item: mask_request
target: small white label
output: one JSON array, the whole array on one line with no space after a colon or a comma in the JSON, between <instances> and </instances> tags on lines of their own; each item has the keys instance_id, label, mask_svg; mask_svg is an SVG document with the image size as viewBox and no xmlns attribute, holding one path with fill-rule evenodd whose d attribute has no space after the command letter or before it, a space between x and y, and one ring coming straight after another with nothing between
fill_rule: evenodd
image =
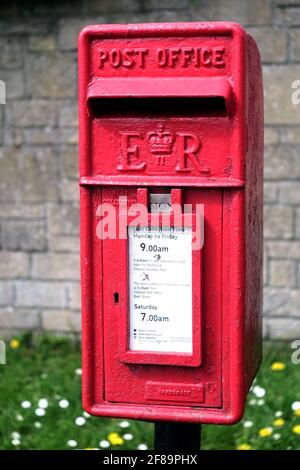
<instances>
[{"instance_id":1,"label":"small white label","mask_svg":"<svg viewBox=\"0 0 300 470\"><path fill-rule=\"evenodd\" d=\"M169 193L162 193L164 194L156 193L150 193L150 211L151 213L164 212L171 212L171 194Z\"/></svg>"},{"instance_id":2,"label":"small white label","mask_svg":"<svg viewBox=\"0 0 300 470\"><path fill-rule=\"evenodd\" d=\"M192 341L192 231L191 227L178 228L174 227L128 227L129 243L129 286L130 308L130 334L129 349L134 351L192 353L193 346Z\"/></svg>"}]
</instances>

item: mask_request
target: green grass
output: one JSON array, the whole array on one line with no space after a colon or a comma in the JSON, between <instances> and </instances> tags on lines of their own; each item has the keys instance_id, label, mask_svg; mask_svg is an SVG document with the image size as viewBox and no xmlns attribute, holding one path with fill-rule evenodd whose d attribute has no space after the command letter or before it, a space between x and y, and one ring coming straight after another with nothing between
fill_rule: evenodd
<instances>
[{"instance_id":1,"label":"green grass","mask_svg":"<svg viewBox=\"0 0 300 470\"><path fill-rule=\"evenodd\" d=\"M80 366L80 349L78 344L67 340L42 336L33 339L28 335L20 338L21 345L18 349L7 348L7 364L0 367L0 449L69 449L68 440L76 440L78 449L99 448L99 442L108 439L110 433L118 433L117 439L121 444L110 447L116 449L136 449L139 444L146 444L151 450L153 435L153 424L130 421L129 428L119 427L122 420L87 417L84 426L75 425L75 419L84 414L81 405L81 376L77 373ZM235 449L242 444L248 444L253 449L300 449L300 436L293 431L294 426L300 425L300 416L297 417L291 407L292 403L300 400L300 365L293 365L291 361L291 349L288 343L270 343L265 345L264 360L255 384L265 389L266 393L261 403L252 391L249 395L245 418L239 424L232 426L221 426L203 425L202 442L202 449ZM35 411L41 398L46 398L49 404L44 417L36 416ZM284 424L280 427L274 426L275 414L278 410L283 413ZM276 361L284 362L286 368L281 371L271 371L271 364ZM258 430L272 426L272 435L266 437L261 437ZM12 433L20 433L20 445L12 444ZM70 405L64 409L59 406L60 399L67 399ZM22 408L21 403L26 400L30 401L31 407L27 409ZM132 434L132 440L123 440L124 434ZM243 427L246 421L253 423L251 427ZM41 427L36 428L36 422L41 423Z\"/></svg>"}]
</instances>

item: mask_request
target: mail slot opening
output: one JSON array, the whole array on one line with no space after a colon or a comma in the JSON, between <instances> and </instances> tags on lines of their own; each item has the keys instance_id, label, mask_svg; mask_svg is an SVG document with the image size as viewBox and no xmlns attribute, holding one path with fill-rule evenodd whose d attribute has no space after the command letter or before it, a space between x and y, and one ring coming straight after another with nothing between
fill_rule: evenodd
<instances>
[{"instance_id":1,"label":"mail slot opening","mask_svg":"<svg viewBox=\"0 0 300 470\"><path fill-rule=\"evenodd\" d=\"M209 117L213 116L218 117L225 117L227 114L225 98L219 95L214 97L159 97L133 98L129 97L119 98L89 98L88 104L91 115L95 118L106 117L133 117L137 116L150 117L164 116L189 117Z\"/></svg>"}]
</instances>

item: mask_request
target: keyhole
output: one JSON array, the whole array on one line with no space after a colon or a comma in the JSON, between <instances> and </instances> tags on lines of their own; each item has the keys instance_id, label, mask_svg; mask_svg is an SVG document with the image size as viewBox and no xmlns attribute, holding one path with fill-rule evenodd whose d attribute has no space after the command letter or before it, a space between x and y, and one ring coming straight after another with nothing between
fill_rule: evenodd
<instances>
[{"instance_id":1,"label":"keyhole","mask_svg":"<svg viewBox=\"0 0 300 470\"><path fill-rule=\"evenodd\" d=\"M114 294L114 301L117 305L119 302L119 294L120 293L116 292Z\"/></svg>"}]
</instances>

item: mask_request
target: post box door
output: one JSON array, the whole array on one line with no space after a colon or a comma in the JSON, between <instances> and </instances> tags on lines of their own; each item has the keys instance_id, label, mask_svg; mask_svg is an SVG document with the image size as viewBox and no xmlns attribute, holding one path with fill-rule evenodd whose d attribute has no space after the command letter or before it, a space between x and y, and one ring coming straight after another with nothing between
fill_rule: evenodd
<instances>
[{"instance_id":1,"label":"post box door","mask_svg":"<svg viewBox=\"0 0 300 470\"><path fill-rule=\"evenodd\" d=\"M221 317L222 255L222 189L211 189L187 188L182 190L184 204L191 204L193 211L197 204L204 204L204 246L201 250L202 266L193 267L192 255L187 250L189 245L182 239L178 239L179 252L173 250L174 262L185 256L189 261L185 263L186 275L196 276L196 281L183 289L176 287L166 292L162 284L160 299L168 297L173 306L186 304L186 310L182 308L181 319L177 317L176 324L172 324L170 316L150 311L138 308L135 314L149 322L145 330L150 344L145 341L145 363L143 363L143 351L139 351L138 360L124 360L122 338L127 337L127 345L129 352L132 345L133 334L130 322L132 318L132 307L130 303L130 283L134 281L130 266L130 242L117 239L104 239L97 249L102 249L103 269L103 309L105 396L106 402L140 403L213 407L222 407ZM198 353L200 357L189 366L181 362L182 352L189 352L188 348L179 341L169 353L170 361L160 361L168 352L168 346L154 348L152 335L159 341L167 327L176 336L187 324L191 325L192 341L202 346ZM103 203L113 204L117 212L120 195L127 198L128 204L137 202L137 188L112 188L106 187L98 191ZM196 316L190 318L189 301L196 294L187 290L201 290L201 304L197 308ZM141 295L141 305L153 306L151 292L149 297ZM194 275L201 268L201 276ZM200 329L195 326L198 321ZM180 295L187 296L183 300ZM176 357L180 358L176 364Z\"/></svg>"}]
</instances>

